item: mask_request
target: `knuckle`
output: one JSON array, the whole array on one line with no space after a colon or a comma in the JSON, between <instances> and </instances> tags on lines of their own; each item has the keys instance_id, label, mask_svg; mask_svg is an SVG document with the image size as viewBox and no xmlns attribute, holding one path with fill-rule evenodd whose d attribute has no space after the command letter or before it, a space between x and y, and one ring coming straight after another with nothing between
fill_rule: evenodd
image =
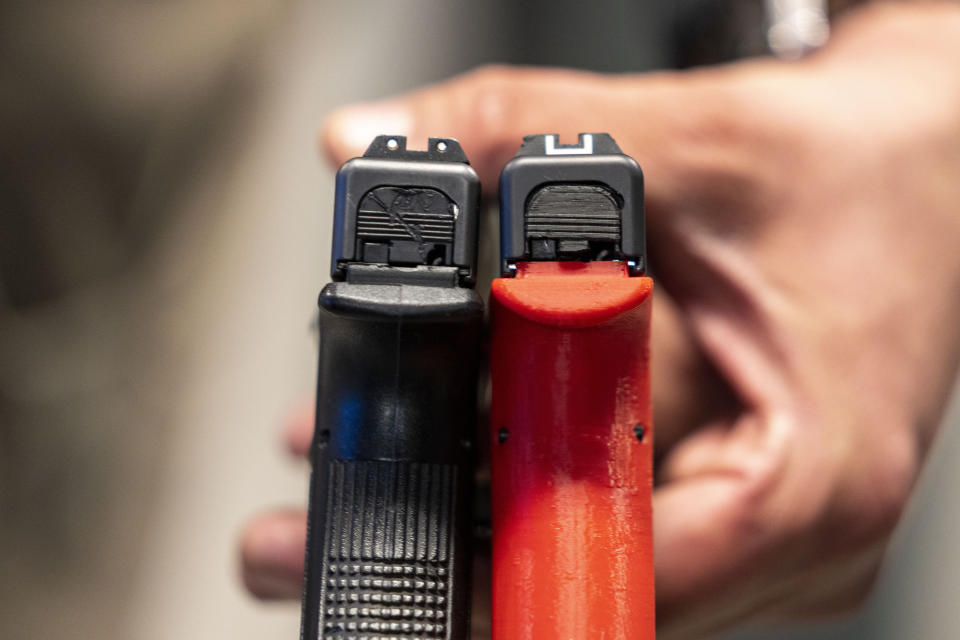
<instances>
[{"instance_id":1,"label":"knuckle","mask_svg":"<svg viewBox=\"0 0 960 640\"><path fill-rule=\"evenodd\" d=\"M472 127L478 139L497 140L504 129L504 124L510 121L516 103L515 92L518 86L519 72L511 67L500 65L492 65L478 68L465 76L463 81L468 83L470 90L466 92L469 103L467 107Z\"/></svg>"},{"instance_id":2,"label":"knuckle","mask_svg":"<svg viewBox=\"0 0 960 640\"><path fill-rule=\"evenodd\" d=\"M773 548L777 548L788 542L798 531L802 531L809 527L808 509L798 508L796 501L791 501L791 509L782 509L785 485L783 467L771 460L768 464L753 470L742 478L741 487L731 513L734 530L738 538L761 554Z\"/></svg>"},{"instance_id":3,"label":"knuckle","mask_svg":"<svg viewBox=\"0 0 960 640\"><path fill-rule=\"evenodd\" d=\"M808 547L825 523L832 491L838 482L836 475L822 468L818 457L797 456L799 427L794 418L786 418L780 428L782 435L777 446L766 451L764 456L743 475L736 505L734 525L742 539L755 541L758 554L790 547L796 549Z\"/></svg>"}]
</instances>

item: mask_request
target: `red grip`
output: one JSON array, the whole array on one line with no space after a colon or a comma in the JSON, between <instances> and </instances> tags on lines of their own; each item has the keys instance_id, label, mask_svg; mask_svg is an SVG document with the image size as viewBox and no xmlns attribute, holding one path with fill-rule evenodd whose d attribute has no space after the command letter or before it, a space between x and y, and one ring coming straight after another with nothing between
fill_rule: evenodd
<instances>
[{"instance_id":1,"label":"red grip","mask_svg":"<svg viewBox=\"0 0 960 640\"><path fill-rule=\"evenodd\" d=\"M623 262L519 263L516 277L494 280L491 297L493 332L491 360L492 401L493 599L493 640L647 640L655 638L652 527L652 431L649 376L649 349L652 279L630 276Z\"/></svg>"}]
</instances>

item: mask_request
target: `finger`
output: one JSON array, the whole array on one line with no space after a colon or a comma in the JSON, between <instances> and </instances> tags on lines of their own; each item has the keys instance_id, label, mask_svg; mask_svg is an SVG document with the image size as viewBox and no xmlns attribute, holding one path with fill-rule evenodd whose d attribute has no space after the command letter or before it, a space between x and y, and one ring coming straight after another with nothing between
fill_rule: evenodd
<instances>
[{"instance_id":1,"label":"finger","mask_svg":"<svg viewBox=\"0 0 960 640\"><path fill-rule=\"evenodd\" d=\"M698 637L762 613L767 614L796 591L796 575L819 563L824 550L820 537L837 475L817 449L806 445L798 421L783 414L758 412L743 415L734 424L714 423L684 438L664 462L663 476L666 481L654 494L655 557L658 595L657 606L664 637Z\"/></svg>"},{"instance_id":2,"label":"finger","mask_svg":"<svg viewBox=\"0 0 960 640\"><path fill-rule=\"evenodd\" d=\"M258 516L247 525L241 537L240 548L242 578L247 589L255 596L265 599L294 599L300 597L301 592L306 531L306 513L302 511L278 511Z\"/></svg>"},{"instance_id":3,"label":"finger","mask_svg":"<svg viewBox=\"0 0 960 640\"><path fill-rule=\"evenodd\" d=\"M772 542L780 539L779 526L773 521L765 521L759 516L766 487L772 480L753 474L736 464L722 470L719 464L708 472L668 482L656 490L654 497L655 557L657 588L657 611L659 636L666 638L695 638L731 626L762 606L770 592L753 590L755 582L770 587L759 559L772 548Z\"/></svg>"},{"instance_id":4,"label":"finger","mask_svg":"<svg viewBox=\"0 0 960 640\"><path fill-rule=\"evenodd\" d=\"M297 457L308 457L314 431L314 423L315 407L313 401L305 399L294 408L286 418L284 430L284 439L288 452Z\"/></svg>"},{"instance_id":5,"label":"finger","mask_svg":"<svg viewBox=\"0 0 960 640\"><path fill-rule=\"evenodd\" d=\"M723 83L710 81L707 73L612 76L566 70L505 67L485 67L430 87L378 102L348 106L337 111L327 119L321 134L321 145L334 166L361 154L376 134L407 135L412 146L424 144L428 136L451 136L460 141L488 193L494 191L500 169L517 151L524 135L535 133L558 133L563 141L575 141L578 132L601 131L611 133L625 152L634 156L651 178L661 173L660 162L670 156L689 158L692 146L700 158L710 155L711 137L728 138L731 101ZM655 179L646 181L656 192L662 190Z\"/></svg>"},{"instance_id":6,"label":"finger","mask_svg":"<svg viewBox=\"0 0 960 640\"><path fill-rule=\"evenodd\" d=\"M651 394L655 424L654 446L657 458L662 458L686 435L709 421L733 418L739 409L739 401L703 354L688 324L673 300L660 286L655 291L654 312L652 316L651 350Z\"/></svg>"},{"instance_id":7,"label":"finger","mask_svg":"<svg viewBox=\"0 0 960 640\"><path fill-rule=\"evenodd\" d=\"M589 105L595 110L604 96L603 89L611 80L603 76L570 71L504 67L486 67L406 95L374 103L348 106L331 115L323 128L321 143L331 161L337 165L352 157L360 155L375 135L388 133L408 136L411 146L423 145L429 136L450 136L458 139L487 189L491 190L503 165L517 150L524 134L540 132L559 133L563 138L574 139L579 130L596 130L604 119L584 109ZM563 102L556 100L562 92Z\"/></svg>"}]
</instances>

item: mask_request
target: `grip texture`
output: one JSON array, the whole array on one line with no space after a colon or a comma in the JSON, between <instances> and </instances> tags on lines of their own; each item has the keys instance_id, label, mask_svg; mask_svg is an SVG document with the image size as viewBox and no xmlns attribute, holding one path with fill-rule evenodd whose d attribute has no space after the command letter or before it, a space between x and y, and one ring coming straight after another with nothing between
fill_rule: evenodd
<instances>
[{"instance_id":1,"label":"grip texture","mask_svg":"<svg viewBox=\"0 0 960 640\"><path fill-rule=\"evenodd\" d=\"M377 461L334 460L329 464L324 563L323 614L323 638L350 640L397 640L446 638L453 574L450 532L457 513L457 467L447 464Z\"/></svg>"}]
</instances>

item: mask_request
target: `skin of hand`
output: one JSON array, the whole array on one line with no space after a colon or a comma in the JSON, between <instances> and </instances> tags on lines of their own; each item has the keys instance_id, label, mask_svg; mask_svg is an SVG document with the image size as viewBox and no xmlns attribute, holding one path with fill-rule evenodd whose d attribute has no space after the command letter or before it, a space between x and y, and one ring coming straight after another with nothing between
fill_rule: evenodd
<instances>
[{"instance_id":1,"label":"skin of hand","mask_svg":"<svg viewBox=\"0 0 960 640\"><path fill-rule=\"evenodd\" d=\"M659 288L655 305L653 391L657 430L658 479L654 497L658 632L664 639L700 637L748 621L785 621L834 615L855 609L867 595L938 427L960 355L960 5L933 4L875 5L840 22L828 47L797 63L760 60L689 72L614 76L545 69L485 68L400 98L345 108L329 118L321 142L334 165L359 154L375 133L407 134L414 147L432 134L458 137L489 192L525 134L558 132L568 142L580 131L608 131L646 172L649 260ZM265 514L249 523L240 542L244 576L250 591L262 597L299 597L304 539L304 511ZM290 423L288 442L299 453L307 451L312 424L309 408Z\"/></svg>"}]
</instances>

